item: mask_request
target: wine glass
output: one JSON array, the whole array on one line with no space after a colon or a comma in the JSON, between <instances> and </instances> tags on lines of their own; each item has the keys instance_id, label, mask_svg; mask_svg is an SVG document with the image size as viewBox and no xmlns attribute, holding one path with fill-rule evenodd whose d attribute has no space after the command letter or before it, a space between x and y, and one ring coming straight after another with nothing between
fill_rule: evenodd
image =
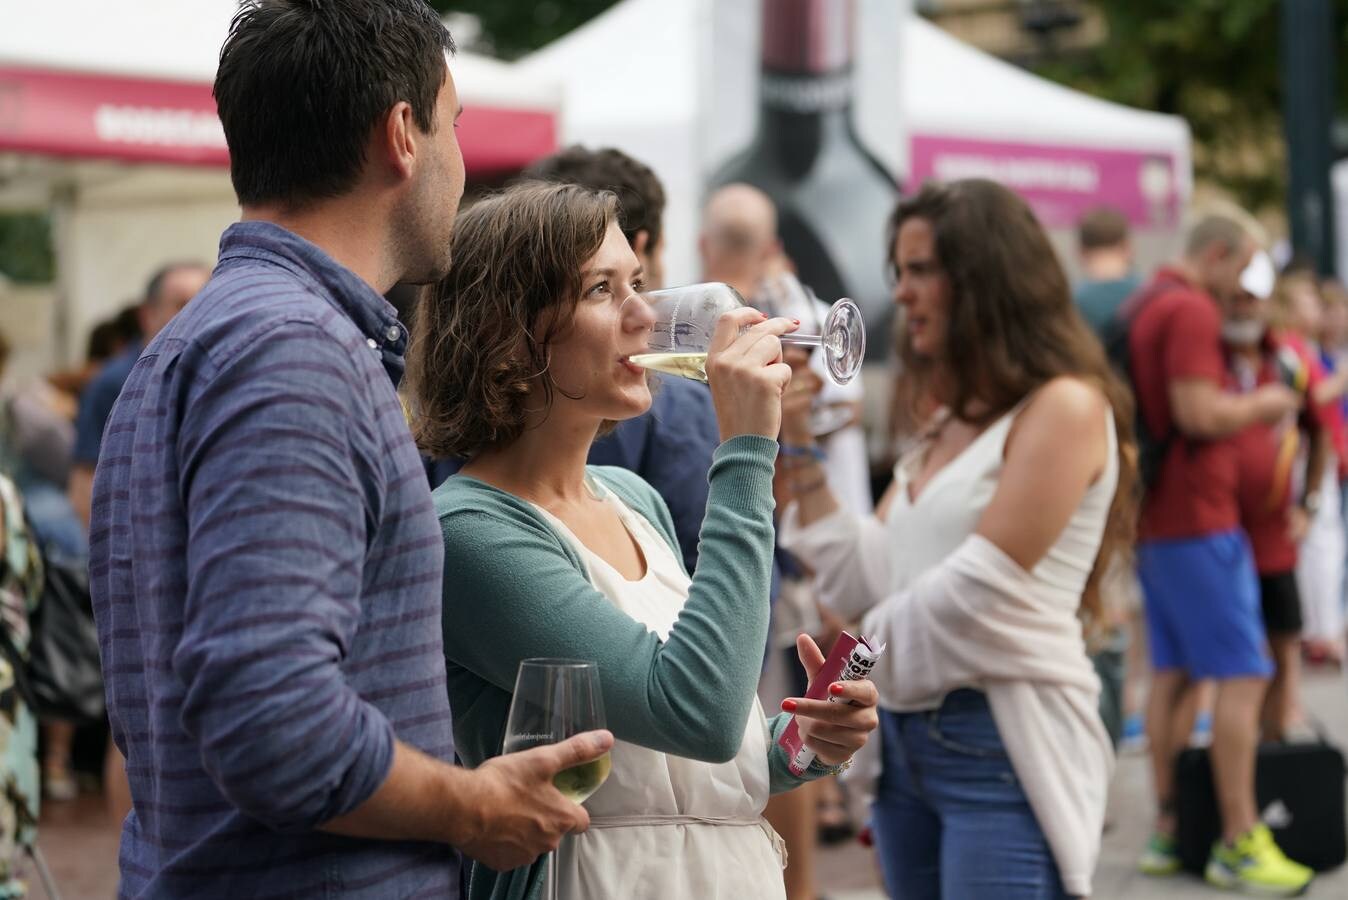
<instances>
[{"instance_id":1,"label":"wine glass","mask_svg":"<svg viewBox=\"0 0 1348 900\"><path fill-rule=\"evenodd\" d=\"M649 292L643 295L655 316L647 352L631 356L629 362L650 369L706 382L705 363L717 322L724 313L746 305L741 295L728 285L716 281ZM859 308L845 297L832 306L818 334L787 333L779 338L783 344L823 348L826 372L834 384L843 385L852 380L860 369L865 352L865 333Z\"/></svg>"},{"instance_id":2,"label":"wine glass","mask_svg":"<svg viewBox=\"0 0 1348 900\"><path fill-rule=\"evenodd\" d=\"M505 733L503 752L509 753L560 742L579 733L605 728L605 718L597 664L590 661L566 659L532 658L520 662ZM611 770L611 756L606 752L602 757L558 772L552 782L562 794L576 803L583 803L605 782ZM557 900L556 853L548 853L544 900Z\"/></svg>"},{"instance_id":3,"label":"wine glass","mask_svg":"<svg viewBox=\"0 0 1348 900\"><path fill-rule=\"evenodd\" d=\"M793 272L782 270L765 277L760 283L753 300L754 305L770 316L793 318L801 321L800 330L809 333L825 333L826 325L822 322L821 309L824 305L807 285L802 284ZM812 433L817 437L829 435L851 422L856 416L855 403L834 396L830 399L825 396L832 392L826 391L815 396L811 404L810 425ZM827 371L825 362L812 355L811 369L824 376Z\"/></svg>"}]
</instances>

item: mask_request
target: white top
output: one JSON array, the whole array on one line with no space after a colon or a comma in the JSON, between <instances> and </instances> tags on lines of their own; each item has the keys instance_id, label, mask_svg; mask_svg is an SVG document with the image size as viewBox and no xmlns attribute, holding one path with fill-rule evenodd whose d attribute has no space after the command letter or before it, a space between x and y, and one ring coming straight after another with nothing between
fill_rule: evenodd
<instances>
[{"instance_id":1,"label":"white top","mask_svg":"<svg viewBox=\"0 0 1348 900\"><path fill-rule=\"evenodd\" d=\"M884 522L840 511L802 529L794 504L783 515L781 543L816 569L825 599L850 618L863 617L863 632L890 645L872 675L884 708L901 711L934 709L951 690L968 686L984 690L1012 766L1052 850L1066 890L1073 895L1088 895L1098 852L1113 751L1098 714L1099 681L1090 664L1077 615L1083 590L1095 562L1118 479L1117 444L1112 414L1107 412L1108 462L1045 557L1029 573L974 531L1001 479L1007 435L1023 403L992 424L928 481L915 503L908 492L923 449L911 453L894 469L898 492Z\"/></svg>"},{"instance_id":2,"label":"white top","mask_svg":"<svg viewBox=\"0 0 1348 900\"><path fill-rule=\"evenodd\" d=\"M780 839L761 816L769 797L768 722L756 700L737 757L726 764L712 764L664 753L619 740L611 750L612 770L608 780L585 804L591 818L590 830L565 840L558 855L559 897L563 900L629 900L634 897L730 900L785 900ZM647 573L639 581L629 581L601 557L589 550L559 518L536 506L558 533L568 540L586 565L590 582L618 608L666 640L686 601L691 581L653 525L592 479L589 488L616 509L646 560Z\"/></svg>"},{"instance_id":3,"label":"white top","mask_svg":"<svg viewBox=\"0 0 1348 900\"><path fill-rule=\"evenodd\" d=\"M922 466L926 447L921 445L897 463L894 472L898 489L885 521L888 552L884 558L890 570L883 596L907 589L914 581L951 555L972 534L994 496L1002 474L1007 436L1025 400L980 433L962 452L930 477L914 503L909 487ZM1107 463L1099 478L1089 488L1058 539L1031 572L1041 597L1053 600L1065 616L1077 617L1082 594L1099 550L1118 479L1117 441L1112 411L1107 411ZM942 698L932 698L933 709Z\"/></svg>"},{"instance_id":4,"label":"white top","mask_svg":"<svg viewBox=\"0 0 1348 900\"><path fill-rule=\"evenodd\" d=\"M844 526L856 532L856 553L819 585L827 603L847 619L859 619L882 598L905 589L955 551L972 534L995 493L1002 472L1006 441L1012 425L1026 400L982 431L965 449L930 478L914 503L909 488L922 464L927 445L919 445L901 459L893 468L897 492L883 523L870 516L858 517L846 508L803 529L798 523L798 509L793 503L783 514L778 536L783 546L813 562L819 551L815 545ZM1090 487L1059 538L1031 573L1045 594L1060 601L1065 612L1075 616L1101 542L1118 477L1117 440L1111 412L1106 414L1108 461L1100 477Z\"/></svg>"}]
</instances>

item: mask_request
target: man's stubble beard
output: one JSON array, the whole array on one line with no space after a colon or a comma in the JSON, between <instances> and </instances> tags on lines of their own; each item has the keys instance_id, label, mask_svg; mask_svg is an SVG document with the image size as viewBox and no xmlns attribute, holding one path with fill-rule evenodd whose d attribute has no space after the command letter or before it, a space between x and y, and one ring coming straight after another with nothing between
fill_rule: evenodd
<instances>
[{"instance_id":1,"label":"man's stubble beard","mask_svg":"<svg viewBox=\"0 0 1348 900\"><path fill-rule=\"evenodd\" d=\"M393 239L402 274L398 281L408 284L421 285L436 283L447 275L450 265L450 241L458 203L454 202L451 208L445 208L449 203L447 178L436 177L425 179L430 183L411 193L395 214Z\"/></svg>"}]
</instances>

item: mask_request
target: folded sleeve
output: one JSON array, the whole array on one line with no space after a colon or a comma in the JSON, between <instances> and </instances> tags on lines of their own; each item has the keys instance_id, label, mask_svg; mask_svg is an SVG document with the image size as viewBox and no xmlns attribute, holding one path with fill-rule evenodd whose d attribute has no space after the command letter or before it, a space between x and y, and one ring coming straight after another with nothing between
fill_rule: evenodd
<instances>
[{"instance_id":1,"label":"folded sleeve","mask_svg":"<svg viewBox=\"0 0 1348 900\"><path fill-rule=\"evenodd\" d=\"M861 515L841 507L832 514L807 526L800 525L798 504L792 503L787 508L780 523L779 540L781 545L809 566L815 573L815 586L822 602L846 619L858 618L885 596L891 583L888 544L889 538L884 524L871 515Z\"/></svg>"}]
</instances>

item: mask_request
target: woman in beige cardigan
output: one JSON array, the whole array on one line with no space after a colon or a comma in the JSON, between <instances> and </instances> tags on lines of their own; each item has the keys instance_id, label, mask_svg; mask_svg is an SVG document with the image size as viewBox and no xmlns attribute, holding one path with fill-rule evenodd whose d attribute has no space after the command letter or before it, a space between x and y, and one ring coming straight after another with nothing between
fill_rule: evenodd
<instances>
[{"instance_id":1,"label":"woman in beige cardigan","mask_svg":"<svg viewBox=\"0 0 1348 900\"><path fill-rule=\"evenodd\" d=\"M795 499L784 514L782 543L815 569L823 596L844 616L863 617L863 630L890 644L874 675L882 705L883 767L873 811L877 846L891 897L1042 898L1087 895L1098 852L1112 752L1097 710L1099 683L1086 654L1082 625L1098 608L1097 579L1113 550L1127 541L1134 474L1130 397L1071 302L1066 278L1042 229L1022 200L993 182L975 180L928 187L900 204L889 223L897 301L905 316L900 348L911 396L936 407L919 445L901 460L875 518L844 513L828 490L803 412L807 390L788 397L782 444Z\"/></svg>"}]
</instances>

